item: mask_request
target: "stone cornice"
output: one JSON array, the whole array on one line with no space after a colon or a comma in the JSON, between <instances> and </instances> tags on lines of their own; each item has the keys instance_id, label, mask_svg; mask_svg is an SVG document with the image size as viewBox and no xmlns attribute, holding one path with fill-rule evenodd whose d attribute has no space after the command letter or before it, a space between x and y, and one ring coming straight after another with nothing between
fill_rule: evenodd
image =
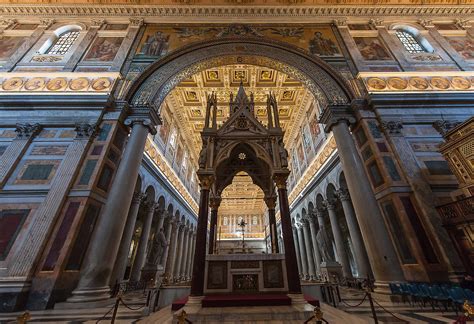
<instances>
[{"instance_id":1,"label":"stone cornice","mask_svg":"<svg viewBox=\"0 0 474 324\"><path fill-rule=\"evenodd\" d=\"M48 5L40 4L0 4L0 15L7 16L59 16L63 15L68 17L75 16L95 16L106 17L110 16L119 17L129 16L142 17L149 23L148 17L158 17L162 22L166 18L175 18L194 17L198 20L208 21L213 18L236 19L242 22L244 16L250 20L257 18L278 18L282 19L307 18L314 22L314 17L327 17L327 23L342 16L351 17L365 17L369 16L386 17L400 17L415 16L420 17L447 16L466 17L474 13L474 7L468 4L458 5L346 5L318 5L308 6L304 5L280 6L229 6L223 5L217 6L159 5L129 5L77 4Z\"/></svg>"}]
</instances>

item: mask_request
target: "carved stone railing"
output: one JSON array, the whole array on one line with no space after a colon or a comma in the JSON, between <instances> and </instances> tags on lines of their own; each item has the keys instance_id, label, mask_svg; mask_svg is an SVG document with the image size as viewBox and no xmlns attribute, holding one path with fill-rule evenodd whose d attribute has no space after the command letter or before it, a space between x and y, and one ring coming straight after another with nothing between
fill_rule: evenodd
<instances>
[{"instance_id":1,"label":"carved stone railing","mask_svg":"<svg viewBox=\"0 0 474 324\"><path fill-rule=\"evenodd\" d=\"M436 207L442 219L444 225L451 225L468 221L474 221L474 196L466 198L443 205Z\"/></svg>"}]
</instances>

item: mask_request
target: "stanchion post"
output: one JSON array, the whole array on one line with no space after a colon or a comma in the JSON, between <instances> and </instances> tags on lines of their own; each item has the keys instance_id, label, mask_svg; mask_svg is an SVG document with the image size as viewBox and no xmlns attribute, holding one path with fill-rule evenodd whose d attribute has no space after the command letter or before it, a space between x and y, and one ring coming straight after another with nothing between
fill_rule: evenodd
<instances>
[{"instance_id":1,"label":"stanchion post","mask_svg":"<svg viewBox=\"0 0 474 324\"><path fill-rule=\"evenodd\" d=\"M367 293L371 309L375 324L378 324L378 321L374 305L371 294L370 289L368 289Z\"/></svg>"},{"instance_id":2,"label":"stanchion post","mask_svg":"<svg viewBox=\"0 0 474 324\"><path fill-rule=\"evenodd\" d=\"M122 295L119 293L116 298L116 299L115 303L112 317L111 322L111 324L114 324L115 322L116 317L118 310L119 305L121 297L120 295Z\"/></svg>"}]
</instances>

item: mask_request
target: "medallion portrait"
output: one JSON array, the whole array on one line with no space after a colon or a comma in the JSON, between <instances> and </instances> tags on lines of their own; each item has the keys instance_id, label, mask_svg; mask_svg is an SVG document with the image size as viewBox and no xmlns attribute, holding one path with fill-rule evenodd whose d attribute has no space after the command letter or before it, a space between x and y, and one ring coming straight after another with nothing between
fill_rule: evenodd
<instances>
[{"instance_id":1,"label":"medallion portrait","mask_svg":"<svg viewBox=\"0 0 474 324\"><path fill-rule=\"evenodd\" d=\"M65 78L54 78L50 80L49 80L46 86L47 89L51 91L59 91L65 89L67 85L67 82Z\"/></svg>"},{"instance_id":2,"label":"medallion portrait","mask_svg":"<svg viewBox=\"0 0 474 324\"><path fill-rule=\"evenodd\" d=\"M83 90L87 88L89 84L89 80L87 78L81 77L79 78L77 78L70 81L69 88L74 91L78 91Z\"/></svg>"},{"instance_id":3,"label":"medallion portrait","mask_svg":"<svg viewBox=\"0 0 474 324\"><path fill-rule=\"evenodd\" d=\"M46 82L44 78L36 77L31 79L26 82L24 88L27 90L31 91L40 90L45 86Z\"/></svg>"},{"instance_id":4,"label":"medallion portrait","mask_svg":"<svg viewBox=\"0 0 474 324\"><path fill-rule=\"evenodd\" d=\"M92 88L97 91L103 91L111 87L111 81L108 79L110 78L100 77L102 78L95 79L92 84Z\"/></svg>"},{"instance_id":5,"label":"medallion portrait","mask_svg":"<svg viewBox=\"0 0 474 324\"><path fill-rule=\"evenodd\" d=\"M462 77L454 77L451 79L451 83L455 89L462 90L466 90L470 88L471 86L470 81Z\"/></svg>"},{"instance_id":6,"label":"medallion portrait","mask_svg":"<svg viewBox=\"0 0 474 324\"><path fill-rule=\"evenodd\" d=\"M23 84L24 82L22 78L17 77L13 77L13 78L8 79L3 82L2 87L3 90L10 91L19 89Z\"/></svg>"},{"instance_id":7,"label":"medallion portrait","mask_svg":"<svg viewBox=\"0 0 474 324\"><path fill-rule=\"evenodd\" d=\"M449 88L450 87L450 83L449 82L446 78L440 77L434 77L430 80L430 84L435 88L445 90Z\"/></svg>"},{"instance_id":8,"label":"medallion portrait","mask_svg":"<svg viewBox=\"0 0 474 324\"><path fill-rule=\"evenodd\" d=\"M386 81L380 78L374 77L375 78L370 78L367 82L367 83L369 87L370 88L378 90L382 90L386 88Z\"/></svg>"},{"instance_id":9,"label":"medallion portrait","mask_svg":"<svg viewBox=\"0 0 474 324\"><path fill-rule=\"evenodd\" d=\"M419 90L424 90L428 89L429 85L427 81L423 78L419 77L414 77L409 79L409 84L413 87Z\"/></svg>"},{"instance_id":10,"label":"medallion portrait","mask_svg":"<svg viewBox=\"0 0 474 324\"><path fill-rule=\"evenodd\" d=\"M388 83L389 86L394 89L399 90L403 90L407 88L408 84L406 80L398 77L393 77L395 78L389 78Z\"/></svg>"}]
</instances>

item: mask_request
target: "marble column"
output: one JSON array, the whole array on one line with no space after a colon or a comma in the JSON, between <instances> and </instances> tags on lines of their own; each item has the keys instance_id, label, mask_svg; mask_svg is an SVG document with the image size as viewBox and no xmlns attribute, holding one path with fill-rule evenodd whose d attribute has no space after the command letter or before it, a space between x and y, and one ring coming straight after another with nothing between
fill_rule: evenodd
<instances>
[{"instance_id":1,"label":"marble column","mask_svg":"<svg viewBox=\"0 0 474 324\"><path fill-rule=\"evenodd\" d=\"M145 193L135 192L132 201L127 220L120 244L119 251L117 257L115 261L114 270L111 277L110 285L114 285L121 282L124 278L126 270L127 262L130 249L130 246L133 236L138 213L139 211L140 205L146 197Z\"/></svg>"},{"instance_id":2,"label":"marble column","mask_svg":"<svg viewBox=\"0 0 474 324\"><path fill-rule=\"evenodd\" d=\"M355 118L352 115L352 107L348 105L342 105L340 106L328 106L323 112L320 119L322 123L326 124L325 130L328 132L332 130L336 142L339 155L349 191L352 199L356 215L367 250L367 252L376 283L382 290L386 290L389 282L398 281L403 281L404 277L397 254L396 253L378 204L375 198L362 161L357 150L354 140L348 128L348 123L355 122Z\"/></svg>"},{"instance_id":3,"label":"marble column","mask_svg":"<svg viewBox=\"0 0 474 324\"><path fill-rule=\"evenodd\" d=\"M186 269L188 257L189 247L189 237L190 229L186 227L185 231L183 245L182 251L183 251L180 265L178 273L180 281L185 281L186 279Z\"/></svg>"},{"instance_id":4,"label":"marble column","mask_svg":"<svg viewBox=\"0 0 474 324\"><path fill-rule=\"evenodd\" d=\"M198 220L196 232L196 238L194 255L193 260L191 291L190 295L195 297L199 296L203 296L204 292L205 259L206 255L206 245L207 229L209 209L209 199L210 187L214 179L212 175L206 174L198 174L200 181L201 188L199 206Z\"/></svg>"},{"instance_id":5,"label":"marble column","mask_svg":"<svg viewBox=\"0 0 474 324\"><path fill-rule=\"evenodd\" d=\"M7 277L15 277L19 280L28 280L33 273L42 254L43 250L51 236L51 231L60 213L63 206L64 199L67 195L73 183L78 170L90 144L97 132L97 128L95 125L83 124L77 124L75 128L77 134L73 142L68 146L63 159L56 171L54 179L51 182L50 188L43 201L37 208L34 215L28 225L27 231L24 235L25 239L22 243L22 247L11 254L7 260L8 264L2 271ZM113 266L113 259L109 266Z\"/></svg>"},{"instance_id":6,"label":"marble column","mask_svg":"<svg viewBox=\"0 0 474 324\"><path fill-rule=\"evenodd\" d=\"M3 186L16 165L21 158L31 142L36 135L40 133L42 126L36 123L37 124L17 124L15 131L17 134L16 138L11 142L4 152L0 157L0 187L4 187Z\"/></svg>"},{"instance_id":7,"label":"marble column","mask_svg":"<svg viewBox=\"0 0 474 324\"><path fill-rule=\"evenodd\" d=\"M289 172L287 173L278 173L273 176L275 182L278 189L278 195L284 244L285 248L285 262L287 270L287 274L289 294L301 294L301 287L298 272L296 253L293 236L287 189L286 182Z\"/></svg>"},{"instance_id":8,"label":"marble column","mask_svg":"<svg viewBox=\"0 0 474 324\"><path fill-rule=\"evenodd\" d=\"M303 272L300 255L301 255L298 237L298 231L296 227L292 227L294 239L295 248L296 252L297 264L299 271L299 276L302 277L303 277Z\"/></svg>"},{"instance_id":9,"label":"marble column","mask_svg":"<svg viewBox=\"0 0 474 324\"><path fill-rule=\"evenodd\" d=\"M192 267L194 256L194 250L195 246L194 245L196 241L196 233L192 232L191 231L191 236L189 237L190 243L190 247L189 254L188 263L186 266L186 279L189 280L191 279L191 275Z\"/></svg>"},{"instance_id":10,"label":"marble column","mask_svg":"<svg viewBox=\"0 0 474 324\"><path fill-rule=\"evenodd\" d=\"M98 217L92 237L83 263L77 288L72 292L73 296L67 300L73 302L95 301L110 298L110 289L109 284L113 266L119 249L120 241L116 238L123 233L132 199L143 155L146 140L149 132L157 132L147 119L130 119L125 122L132 127L130 135L108 196L107 201L100 216Z\"/></svg>"},{"instance_id":11,"label":"marble column","mask_svg":"<svg viewBox=\"0 0 474 324\"><path fill-rule=\"evenodd\" d=\"M178 239L178 235L181 224L178 222L174 222L170 225L172 226L170 241L170 244L168 252L168 259L166 264L166 268L165 272L168 278L168 282L172 282L174 278L174 274L175 264L177 249Z\"/></svg>"},{"instance_id":12,"label":"marble column","mask_svg":"<svg viewBox=\"0 0 474 324\"><path fill-rule=\"evenodd\" d=\"M276 205L276 197L265 197L265 202L267 206L268 210L268 216L270 233L271 245L271 252L274 253L280 253L278 243L278 237L276 225L275 209Z\"/></svg>"},{"instance_id":13,"label":"marble column","mask_svg":"<svg viewBox=\"0 0 474 324\"><path fill-rule=\"evenodd\" d=\"M152 223L155 211L156 204L152 201L146 204L147 213L143 223L142 229L134 261L130 278L130 281L139 281L141 277L141 271L146 262L147 252Z\"/></svg>"},{"instance_id":14,"label":"marble column","mask_svg":"<svg viewBox=\"0 0 474 324\"><path fill-rule=\"evenodd\" d=\"M175 255L175 266L173 276L173 281L175 282L179 282L180 280L180 269L183 258L183 250L184 238L186 234L186 228L184 224L184 222L180 227L178 233L177 245Z\"/></svg>"},{"instance_id":15,"label":"marble column","mask_svg":"<svg viewBox=\"0 0 474 324\"><path fill-rule=\"evenodd\" d=\"M210 223L209 240L208 245L209 249L208 250L208 254L213 254L216 252L216 248L217 224L218 209L220 205L221 199L220 197L211 197L210 200L211 216Z\"/></svg>"},{"instance_id":16,"label":"marble column","mask_svg":"<svg viewBox=\"0 0 474 324\"><path fill-rule=\"evenodd\" d=\"M359 277L362 278L368 278L371 274L370 267L368 259L366 250L364 244L352 205L350 201L350 196L348 190L344 189L341 189L336 192L338 196L341 201L351 240L354 249L355 259Z\"/></svg>"},{"instance_id":17,"label":"marble column","mask_svg":"<svg viewBox=\"0 0 474 324\"><path fill-rule=\"evenodd\" d=\"M321 275L321 265L322 259L318 248L318 244L316 239L317 233L316 223L314 215L309 215L310 236L311 236L312 243L314 256L314 259L316 267L316 273L318 276Z\"/></svg>"},{"instance_id":18,"label":"marble column","mask_svg":"<svg viewBox=\"0 0 474 324\"><path fill-rule=\"evenodd\" d=\"M306 280L309 279L308 267L307 256L307 252L304 240L304 236L303 229L301 224L298 224L297 227L298 235L298 239L302 269L302 279Z\"/></svg>"},{"instance_id":19,"label":"marble column","mask_svg":"<svg viewBox=\"0 0 474 324\"><path fill-rule=\"evenodd\" d=\"M312 244L311 240L310 235L309 225L307 221L304 221L302 225L303 229L304 241L306 248L306 252L308 267L309 280L316 280L315 264L314 260Z\"/></svg>"},{"instance_id":20,"label":"marble column","mask_svg":"<svg viewBox=\"0 0 474 324\"><path fill-rule=\"evenodd\" d=\"M337 219L337 215L335 209L335 201L331 200L326 200L325 205L328 211L332 231L336 247L336 249L342 268L344 278L352 278L352 276L349 259L345 248L343 236Z\"/></svg>"}]
</instances>

